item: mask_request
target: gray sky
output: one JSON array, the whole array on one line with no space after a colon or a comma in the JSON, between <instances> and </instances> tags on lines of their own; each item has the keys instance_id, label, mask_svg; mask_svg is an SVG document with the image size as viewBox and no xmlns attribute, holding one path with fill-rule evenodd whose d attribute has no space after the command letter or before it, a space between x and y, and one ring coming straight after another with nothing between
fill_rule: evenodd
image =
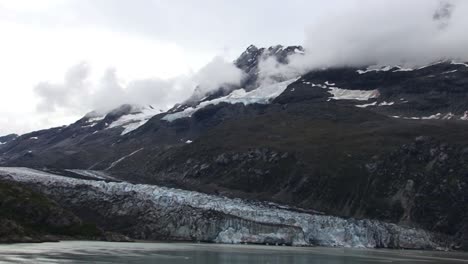
<instances>
[{"instance_id":1,"label":"gray sky","mask_svg":"<svg viewBox=\"0 0 468 264\"><path fill-rule=\"evenodd\" d=\"M123 102L152 104L163 109L189 96L196 83L205 83L209 86L215 86L223 81L235 83L240 75L228 64L250 44L260 46L303 44L309 51L306 59L294 60L293 68L280 70L300 73L314 67L358 63L420 63L449 56L465 58L468 42L465 31L468 27L466 16L468 12L466 1L412 0L294 0L287 1L261 0L254 1L184 0L0 0L0 96L0 135L12 132L21 133L37 129L71 123L89 111L100 108L105 110ZM279 69L275 65L266 65L265 69Z\"/></svg>"}]
</instances>

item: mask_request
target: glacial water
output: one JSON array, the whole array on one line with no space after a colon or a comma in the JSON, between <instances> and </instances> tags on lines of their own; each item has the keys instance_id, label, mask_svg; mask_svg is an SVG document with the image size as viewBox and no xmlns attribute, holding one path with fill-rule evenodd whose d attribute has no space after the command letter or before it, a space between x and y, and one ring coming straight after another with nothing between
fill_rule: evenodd
<instances>
[{"instance_id":1,"label":"glacial water","mask_svg":"<svg viewBox=\"0 0 468 264\"><path fill-rule=\"evenodd\" d=\"M435 263L439 264L468 263L468 254L456 252L415 251L405 250L380 250L337 248L304 248L276 246L232 245L207 244L169 243L122 243L75 241L67 241L58 243L24 244L0 245L0 263L96 263L100 264L121 263L134 263L138 264L159 263L177 264L181 263L222 264L226 263L233 264L266 263L273 264L285 263L290 264L295 263L306 264L342 264L371 263Z\"/></svg>"}]
</instances>

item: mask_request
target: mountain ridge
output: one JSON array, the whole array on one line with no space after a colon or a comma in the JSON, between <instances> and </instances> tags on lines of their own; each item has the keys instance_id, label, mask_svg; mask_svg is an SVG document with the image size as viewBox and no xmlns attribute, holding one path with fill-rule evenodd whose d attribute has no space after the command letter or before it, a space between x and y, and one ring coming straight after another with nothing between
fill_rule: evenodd
<instances>
[{"instance_id":1,"label":"mountain ridge","mask_svg":"<svg viewBox=\"0 0 468 264\"><path fill-rule=\"evenodd\" d=\"M468 248L466 193L468 163L465 158L468 141L465 136L468 105L468 66L463 63L444 61L418 68L405 68L397 66L373 67L342 67L314 70L293 78L282 86L281 82L263 85L258 83L258 61L266 51L284 55L305 52L296 46L261 49L251 46L235 61L248 75L243 85L229 89L221 88L201 100L178 105L167 112L133 112L131 106L123 107L109 116L89 116L67 127L55 128L23 135L0 146L0 166L21 166L58 171L68 170L67 176L79 177L72 169L102 171L116 179L136 183L162 185L229 197L273 202L286 205L298 205L304 209L320 211L326 214L361 219L373 219L412 226L448 235L454 239L453 246L457 248ZM124 133L130 124L135 129Z\"/></svg>"}]
</instances>

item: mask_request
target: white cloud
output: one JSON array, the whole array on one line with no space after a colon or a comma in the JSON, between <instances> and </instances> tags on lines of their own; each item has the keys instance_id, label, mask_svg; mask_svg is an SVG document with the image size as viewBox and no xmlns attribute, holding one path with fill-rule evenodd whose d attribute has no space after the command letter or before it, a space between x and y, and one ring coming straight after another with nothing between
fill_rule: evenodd
<instances>
[{"instance_id":1,"label":"white cloud","mask_svg":"<svg viewBox=\"0 0 468 264\"><path fill-rule=\"evenodd\" d=\"M84 98L88 98L92 95L88 92L90 70L88 64L84 63L80 63L70 68L65 77L63 84L57 84L46 82L41 82L35 87L35 91L38 96L47 99L41 101L38 106L38 110L44 112L53 112L57 110L57 108L73 108L71 109L87 107L86 106L83 101Z\"/></svg>"},{"instance_id":2,"label":"white cloud","mask_svg":"<svg viewBox=\"0 0 468 264\"><path fill-rule=\"evenodd\" d=\"M200 97L220 87L232 85L239 85L243 76L242 71L220 57L215 57L211 62L195 73L166 79L156 78L137 79L127 82L118 76L116 69L112 68L106 70L99 82L94 82L88 77L92 74L88 63L80 63L70 68L62 82L42 82L36 85L35 91L39 99L37 109L42 112L68 112L72 114L83 113L93 110L104 113L123 104L150 105L164 110L188 98L193 92L195 87L198 86L195 96Z\"/></svg>"},{"instance_id":3,"label":"white cloud","mask_svg":"<svg viewBox=\"0 0 468 264\"><path fill-rule=\"evenodd\" d=\"M290 56L288 65L280 64L273 58L269 58L260 62L260 81L267 82L275 78L279 78L285 80L314 69L341 66L393 65L412 66L425 65L439 60L452 59L468 61L468 35L465 31L468 27L468 2L456 0L414 0L410 1L400 0L385 1L365 0L350 0L342 5L329 6L321 11L325 14L311 22L305 32L305 41L303 45L306 51L305 55L297 54Z\"/></svg>"},{"instance_id":4,"label":"white cloud","mask_svg":"<svg viewBox=\"0 0 468 264\"><path fill-rule=\"evenodd\" d=\"M84 103L77 100L86 97L85 102L91 99L79 88L88 87L83 91L97 89L101 73L110 67L118 68L120 77L124 80L136 80L169 79L199 68L211 54L195 54L189 53L175 44L137 37L130 35L95 29L74 28L70 29L59 28L43 28L38 26L4 21L0 17L0 72L1 76L0 97L0 116L9 122L0 124L0 134L15 132L20 133L38 129L66 124L73 121L82 114L93 109L94 104ZM80 83L75 79L67 79L61 80L70 66L80 61L87 61L92 67L86 74L86 83ZM40 105L41 113L36 112L37 106L42 98L50 95L51 99ZM81 95L74 98L73 94ZM81 75L76 73L76 79ZM142 86L141 80L137 85ZM46 115L44 110L49 110ZM67 85L67 89L62 88Z\"/></svg>"},{"instance_id":5,"label":"white cloud","mask_svg":"<svg viewBox=\"0 0 468 264\"><path fill-rule=\"evenodd\" d=\"M468 27L468 2L464 1L414 0L410 1L400 0L384 1L364 0L354 1L343 9L339 8L328 10L326 17L310 25L306 30L306 38L304 46L306 50L306 56L295 55L290 58L291 62L287 69L279 70L294 72L303 72L316 68L347 65L352 66L360 66L372 64L381 65L423 65L443 59L455 59L468 60L468 35L465 31Z\"/></svg>"},{"instance_id":6,"label":"white cloud","mask_svg":"<svg viewBox=\"0 0 468 264\"><path fill-rule=\"evenodd\" d=\"M243 76L243 72L238 68L234 66L233 62L228 62L221 57L217 56L209 63L198 71L193 77L193 84L197 86L195 93L191 99L199 99L208 94L216 89L221 88L227 88L230 86L239 86L242 80Z\"/></svg>"}]
</instances>

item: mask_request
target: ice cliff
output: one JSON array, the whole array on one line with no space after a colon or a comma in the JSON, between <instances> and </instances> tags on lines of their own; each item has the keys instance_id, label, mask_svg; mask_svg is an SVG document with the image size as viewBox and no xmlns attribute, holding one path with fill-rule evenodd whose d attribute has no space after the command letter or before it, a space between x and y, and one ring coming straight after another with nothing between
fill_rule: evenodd
<instances>
[{"instance_id":1,"label":"ice cliff","mask_svg":"<svg viewBox=\"0 0 468 264\"><path fill-rule=\"evenodd\" d=\"M136 239L180 240L201 241L221 243L245 243L305 246L310 245L348 247L426 249L435 249L443 246L439 236L428 231L372 220L347 219L326 215L305 213L272 203L253 202L151 185L132 184L125 182L108 182L101 179L91 180L75 179L27 168L0 168L0 180L14 181L28 185L43 193L86 219L94 221L103 228L110 231L117 231Z\"/></svg>"}]
</instances>

